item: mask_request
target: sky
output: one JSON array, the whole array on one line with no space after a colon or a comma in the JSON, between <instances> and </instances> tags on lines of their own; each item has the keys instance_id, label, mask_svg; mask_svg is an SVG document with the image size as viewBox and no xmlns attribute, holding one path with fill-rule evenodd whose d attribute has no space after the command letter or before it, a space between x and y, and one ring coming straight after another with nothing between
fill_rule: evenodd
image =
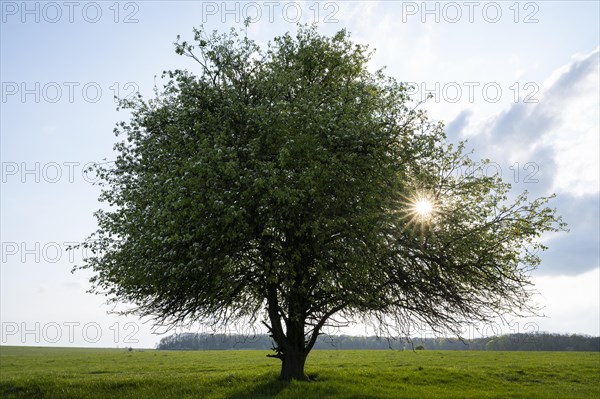
<instances>
[{"instance_id":1,"label":"sky","mask_svg":"<svg viewBox=\"0 0 600 399\"><path fill-rule=\"evenodd\" d=\"M329 35L346 28L354 41L376 49L368 68L374 70L385 67L385 74L412 85L412 99L419 100L433 94L422 106L433 120L444 121L450 142L466 140L476 159L488 158L493 162L485 173L501 173L517 193L527 189L533 197L557 194L551 204L569 225L569 231L542 236L549 249L541 255L542 264L531 276L544 317L513 318L476 333L549 332L600 335L599 141L600 136L599 5L598 1L468 2L347 1L267 2L205 1L41 2L1 1L0 49L1 211L1 244L0 295L1 345L128 347L154 347L166 331L152 327L148 320L114 315L103 297L87 293L91 271L70 272L85 253L65 251L69 244L83 241L97 227L92 213L100 207L95 177L85 173L86 164L113 160L114 124L128 117L124 111L117 112L114 96L126 97L136 92L150 98L163 70L184 69L199 71L191 59L174 54L176 36L192 41L192 28L203 26L207 31L240 28L245 17L252 21L246 33L263 46L279 34L296 31L298 23L316 23L320 32ZM349 333L365 332L356 326Z\"/></svg>"}]
</instances>

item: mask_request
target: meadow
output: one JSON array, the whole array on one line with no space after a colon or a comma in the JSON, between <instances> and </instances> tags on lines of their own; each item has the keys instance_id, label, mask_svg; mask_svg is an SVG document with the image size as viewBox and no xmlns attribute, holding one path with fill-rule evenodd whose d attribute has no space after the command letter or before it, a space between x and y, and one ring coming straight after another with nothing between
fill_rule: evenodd
<instances>
[{"instance_id":1,"label":"meadow","mask_svg":"<svg viewBox=\"0 0 600 399\"><path fill-rule=\"evenodd\" d=\"M251 350L225 351L175 351L107 349L16 347L0 347L0 398L230 398L234 399L267 398L499 398L600 398L600 352L537 352L346 350L317 350L310 354L307 363L307 373L317 381L284 383L277 381L280 362L265 356L268 352Z\"/></svg>"}]
</instances>

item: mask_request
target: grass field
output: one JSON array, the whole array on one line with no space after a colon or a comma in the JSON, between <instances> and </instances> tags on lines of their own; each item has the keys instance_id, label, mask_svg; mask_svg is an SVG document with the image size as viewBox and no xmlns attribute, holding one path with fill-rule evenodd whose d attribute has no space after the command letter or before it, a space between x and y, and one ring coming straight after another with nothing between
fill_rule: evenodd
<instances>
[{"instance_id":1,"label":"grass field","mask_svg":"<svg viewBox=\"0 0 600 399\"><path fill-rule=\"evenodd\" d=\"M309 383L292 382L288 384L277 381L280 362L266 357L266 351L131 351L111 349L0 347L0 397L8 398L299 398L600 398L600 353L552 352L400 351L343 351L329 350L313 351L308 359L306 372L317 380Z\"/></svg>"}]
</instances>

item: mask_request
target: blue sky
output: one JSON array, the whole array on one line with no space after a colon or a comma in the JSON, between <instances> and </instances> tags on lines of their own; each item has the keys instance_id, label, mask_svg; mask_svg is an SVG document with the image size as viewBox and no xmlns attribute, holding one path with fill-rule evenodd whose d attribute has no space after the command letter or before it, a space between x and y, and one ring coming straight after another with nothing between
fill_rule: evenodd
<instances>
[{"instance_id":1,"label":"blue sky","mask_svg":"<svg viewBox=\"0 0 600 399\"><path fill-rule=\"evenodd\" d=\"M599 2L402 2L398 1L216 2L183 1L91 2L39 2L0 1L1 15L1 157L2 163L0 305L3 345L153 346L160 338L144 320L109 315L101 297L87 294L89 273L69 271L83 253L66 253L66 243L81 241L95 229L98 189L83 171L86 163L113 159L114 124L128 116L115 110L114 94L124 96L135 91L151 97L155 79L164 70L180 68L198 70L192 61L173 53L177 34L191 41L193 27L222 30L240 26L244 16L254 20L247 33L261 44L287 31L295 31L297 22L318 23L321 33L331 34L345 27L356 41L377 49L370 66L373 70L385 66L387 74L416 86L412 98L419 99L431 90L435 96L423 105L433 119L445 121L450 141L467 139L477 158L489 158L517 192L527 189L534 196L558 194L553 204L569 225L571 231L542 237L549 248L532 279L540 293L536 298L547 318L513 319L511 325L497 324L500 331L545 331L600 335L599 302L599 143Z\"/></svg>"}]
</instances>

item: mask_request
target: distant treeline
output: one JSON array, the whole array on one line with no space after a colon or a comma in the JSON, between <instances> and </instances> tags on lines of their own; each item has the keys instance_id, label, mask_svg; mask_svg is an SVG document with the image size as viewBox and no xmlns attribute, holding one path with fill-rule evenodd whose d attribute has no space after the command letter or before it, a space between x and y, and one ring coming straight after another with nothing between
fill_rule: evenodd
<instances>
[{"instance_id":1,"label":"distant treeline","mask_svg":"<svg viewBox=\"0 0 600 399\"><path fill-rule=\"evenodd\" d=\"M441 338L413 338L409 340L390 340L373 336L351 336L347 335L321 336L315 345L314 349L387 349L406 350L421 349L444 350L493 350L528 351L600 351L600 337L595 337L580 335L567 335L544 333L537 333L527 334L519 333L495 337L479 338L461 341L457 339ZM240 349L257 349L268 350L273 347L273 340L267 335L246 336L226 334L182 333L162 338L157 348L161 350L217 350Z\"/></svg>"}]
</instances>

